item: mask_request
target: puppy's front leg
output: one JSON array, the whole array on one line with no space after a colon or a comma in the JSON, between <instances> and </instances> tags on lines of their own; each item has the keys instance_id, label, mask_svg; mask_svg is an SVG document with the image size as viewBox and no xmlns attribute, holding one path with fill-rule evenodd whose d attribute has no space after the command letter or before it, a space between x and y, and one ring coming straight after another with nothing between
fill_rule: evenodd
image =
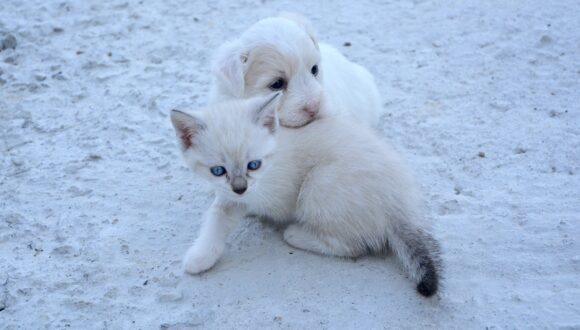
<instances>
[{"instance_id":1,"label":"puppy's front leg","mask_svg":"<svg viewBox=\"0 0 580 330\"><path fill-rule=\"evenodd\" d=\"M215 264L223 252L226 240L229 234L243 215L243 210L238 206L224 203L217 196L210 208L205 214L203 223L198 237L194 243L187 252L184 259L183 266L186 272L193 274L197 274L207 270Z\"/></svg>"}]
</instances>

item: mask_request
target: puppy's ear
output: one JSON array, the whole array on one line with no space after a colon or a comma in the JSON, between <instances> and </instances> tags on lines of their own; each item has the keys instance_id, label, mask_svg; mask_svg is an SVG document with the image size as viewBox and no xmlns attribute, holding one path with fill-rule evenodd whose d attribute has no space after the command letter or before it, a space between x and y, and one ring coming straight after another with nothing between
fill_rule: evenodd
<instances>
[{"instance_id":1,"label":"puppy's ear","mask_svg":"<svg viewBox=\"0 0 580 330\"><path fill-rule=\"evenodd\" d=\"M227 42L218 49L213 67L214 74L216 75L219 84L224 87L232 97L239 98L243 97L245 81L244 80L244 72L243 67L248 58L248 54L243 51L241 45L237 42Z\"/></svg>"},{"instance_id":2,"label":"puppy's ear","mask_svg":"<svg viewBox=\"0 0 580 330\"><path fill-rule=\"evenodd\" d=\"M279 126L279 120L277 115L277 111L279 104L279 99L282 93L277 91L276 93L270 94L266 96L253 98L251 101L252 103L252 108L254 112L254 122L257 124L268 128L271 133L275 132Z\"/></svg>"},{"instance_id":3,"label":"puppy's ear","mask_svg":"<svg viewBox=\"0 0 580 330\"><path fill-rule=\"evenodd\" d=\"M195 140L199 133L206 128L205 124L202 120L198 118L178 110L171 110L171 120L176 132L177 137L181 147L183 151L195 145Z\"/></svg>"},{"instance_id":4,"label":"puppy's ear","mask_svg":"<svg viewBox=\"0 0 580 330\"><path fill-rule=\"evenodd\" d=\"M299 14L290 12L282 12L278 15L281 17L292 21L303 29L310 37L315 45L317 49L319 48L316 33L310 21L305 17Z\"/></svg>"}]
</instances>

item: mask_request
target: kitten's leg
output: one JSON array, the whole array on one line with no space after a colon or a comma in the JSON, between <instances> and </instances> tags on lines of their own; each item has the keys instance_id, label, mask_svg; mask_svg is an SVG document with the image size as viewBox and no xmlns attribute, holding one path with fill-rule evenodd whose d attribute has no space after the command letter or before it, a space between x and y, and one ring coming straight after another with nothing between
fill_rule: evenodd
<instances>
[{"instance_id":1,"label":"kitten's leg","mask_svg":"<svg viewBox=\"0 0 580 330\"><path fill-rule=\"evenodd\" d=\"M344 257L353 257L357 256L350 247L339 240L325 235L315 235L300 225L294 224L288 226L283 235L286 242L290 245L296 248L313 252L326 255L330 255Z\"/></svg>"},{"instance_id":2,"label":"kitten's leg","mask_svg":"<svg viewBox=\"0 0 580 330\"><path fill-rule=\"evenodd\" d=\"M215 264L223 252L226 240L229 234L243 215L242 211L233 206L221 203L217 197L207 212L198 237L194 243L189 249L186 254L182 265L187 273L196 274L207 270Z\"/></svg>"}]
</instances>

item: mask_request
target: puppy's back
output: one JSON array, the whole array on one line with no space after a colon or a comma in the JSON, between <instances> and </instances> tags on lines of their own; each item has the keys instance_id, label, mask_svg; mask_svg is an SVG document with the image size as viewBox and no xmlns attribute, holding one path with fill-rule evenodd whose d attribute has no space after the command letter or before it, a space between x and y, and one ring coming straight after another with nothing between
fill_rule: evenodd
<instances>
[{"instance_id":1,"label":"puppy's back","mask_svg":"<svg viewBox=\"0 0 580 330\"><path fill-rule=\"evenodd\" d=\"M329 108L336 110L337 113L349 114L361 119L360 121L368 124L372 127L377 126L381 112L381 105L380 96L374 78L370 72L363 67L355 63L350 61L339 52L336 48L324 43L319 43L322 61L323 83L327 97L326 100Z\"/></svg>"}]
</instances>

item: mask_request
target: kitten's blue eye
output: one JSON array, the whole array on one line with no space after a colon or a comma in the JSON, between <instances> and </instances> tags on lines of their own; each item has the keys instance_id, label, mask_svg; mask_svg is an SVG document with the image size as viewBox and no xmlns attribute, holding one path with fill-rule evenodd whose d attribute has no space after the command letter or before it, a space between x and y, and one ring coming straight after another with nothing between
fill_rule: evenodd
<instances>
[{"instance_id":1,"label":"kitten's blue eye","mask_svg":"<svg viewBox=\"0 0 580 330\"><path fill-rule=\"evenodd\" d=\"M269 86L270 89L274 91L283 89L286 85L286 81L282 78L279 78L271 84Z\"/></svg>"},{"instance_id":2,"label":"kitten's blue eye","mask_svg":"<svg viewBox=\"0 0 580 330\"><path fill-rule=\"evenodd\" d=\"M256 170L260 168L261 166L261 161L259 160L254 160L250 162L249 162L247 166L248 169L251 170Z\"/></svg>"},{"instance_id":3,"label":"kitten's blue eye","mask_svg":"<svg viewBox=\"0 0 580 330\"><path fill-rule=\"evenodd\" d=\"M211 167L210 170L213 175L218 177L223 175L226 173L226 169L222 166L213 166L215 167Z\"/></svg>"}]
</instances>

